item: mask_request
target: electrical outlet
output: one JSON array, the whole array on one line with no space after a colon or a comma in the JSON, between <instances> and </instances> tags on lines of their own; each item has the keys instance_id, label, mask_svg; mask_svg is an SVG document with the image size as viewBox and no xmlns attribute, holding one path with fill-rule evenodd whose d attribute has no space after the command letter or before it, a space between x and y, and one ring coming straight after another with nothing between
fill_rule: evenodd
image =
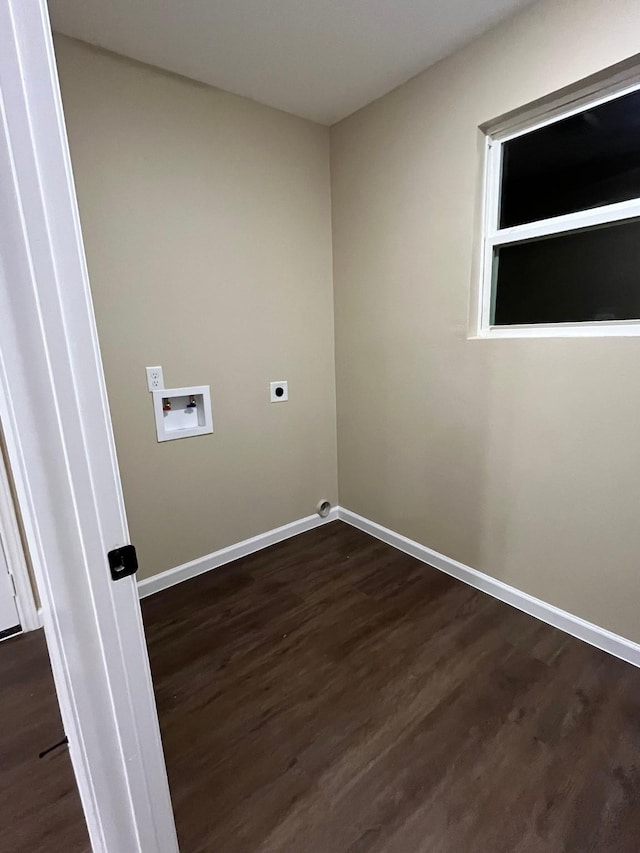
<instances>
[{"instance_id":1,"label":"electrical outlet","mask_svg":"<svg viewBox=\"0 0 640 853\"><path fill-rule=\"evenodd\" d=\"M146 367L146 372L148 388L149 391L160 390L164 388L163 370L161 366L155 366L153 367Z\"/></svg>"},{"instance_id":2,"label":"electrical outlet","mask_svg":"<svg viewBox=\"0 0 640 853\"><path fill-rule=\"evenodd\" d=\"M270 402L283 402L288 401L288 381L274 381L270 383Z\"/></svg>"}]
</instances>

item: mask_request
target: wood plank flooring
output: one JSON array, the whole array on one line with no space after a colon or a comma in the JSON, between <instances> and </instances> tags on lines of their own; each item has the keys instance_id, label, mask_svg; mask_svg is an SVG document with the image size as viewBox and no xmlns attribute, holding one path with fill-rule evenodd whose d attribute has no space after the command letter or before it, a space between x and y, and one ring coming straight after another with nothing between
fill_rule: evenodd
<instances>
[{"instance_id":1,"label":"wood plank flooring","mask_svg":"<svg viewBox=\"0 0 640 853\"><path fill-rule=\"evenodd\" d=\"M175 813L182 853L634 853L640 851L640 671L458 582L337 521L146 599L143 608Z\"/></svg>"},{"instance_id":2,"label":"wood plank flooring","mask_svg":"<svg viewBox=\"0 0 640 853\"><path fill-rule=\"evenodd\" d=\"M88 835L67 747L61 746L40 759L39 753L62 740L64 736L43 630L38 630L0 642L0 850L7 853L87 853L90 849Z\"/></svg>"}]
</instances>

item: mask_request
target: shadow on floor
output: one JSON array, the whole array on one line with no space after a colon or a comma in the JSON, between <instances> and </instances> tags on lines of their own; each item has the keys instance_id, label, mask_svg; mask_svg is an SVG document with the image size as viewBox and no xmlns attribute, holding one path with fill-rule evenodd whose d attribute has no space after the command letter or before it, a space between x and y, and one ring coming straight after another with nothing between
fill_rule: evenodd
<instances>
[{"instance_id":1,"label":"shadow on floor","mask_svg":"<svg viewBox=\"0 0 640 853\"><path fill-rule=\"evenodd\" d=\"M39 759L39 753L61 741L64 734L43 630L38 630L10 638L0 644L0 850L10 853L88 853L90 847L86 826L67 746L58 747Z\"/></svg>"}]
</instances>

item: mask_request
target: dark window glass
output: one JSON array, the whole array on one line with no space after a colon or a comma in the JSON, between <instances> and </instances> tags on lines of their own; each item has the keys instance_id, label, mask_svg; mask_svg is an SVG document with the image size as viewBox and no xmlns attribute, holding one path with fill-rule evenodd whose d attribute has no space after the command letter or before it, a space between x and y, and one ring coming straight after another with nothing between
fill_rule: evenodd
<instances>
[{"instance_id":1,"label":"dark window glass","mask_svg":"<svg viewBox=\"0 0 640 853\"><path fill-rule=\"evenodd\" d=\"M503 170L501 194L500 228L507 227L640 197L640 90L615 99L516 138L503 144Z\"/></svg>"},{"instance_id":2,"label":"dark window glass","mask_svg":"<svg viewBox=\"0 0 640 853\"><path fill-rule=\"evenodd\" d=\"M496 251L494 261L495 290L494 325L501 325L640 319L640 221L635 220L499 247Z\"/></svg>"}]
</instances>

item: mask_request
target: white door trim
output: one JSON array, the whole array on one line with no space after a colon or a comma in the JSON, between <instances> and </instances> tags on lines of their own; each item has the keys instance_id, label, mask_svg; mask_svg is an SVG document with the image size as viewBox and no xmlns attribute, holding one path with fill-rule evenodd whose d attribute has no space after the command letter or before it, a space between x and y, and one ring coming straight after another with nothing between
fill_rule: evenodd
<instances>
[{"instance_id":1,"label":"white door trim","mask_svg":"<svg viewBox=\"0 0 640 853\"><path fill-rule=\"evenodd\" d=\"M43 620L66 734L94 851L109 853L177 853L177 843L141 618L134 578L111 581L105 554L129 540L95 326L45 0L0 0L0 232L3 236L0 261L0 411L11 469L42 605Z\"/></svg>"},{"instance_id":2,"label":"white door trim","mask_svg":"<svg viewBox=\"0 0 640 853\"><path fill-rule=\"evenodd\" d=\"M0 448L0 540L3 548L9 571L12 577L16 595L16 603L20 624L22 631L29 631L42 627L36 606L30 579L8 475Z\"/></svg>"}]
</instances>

